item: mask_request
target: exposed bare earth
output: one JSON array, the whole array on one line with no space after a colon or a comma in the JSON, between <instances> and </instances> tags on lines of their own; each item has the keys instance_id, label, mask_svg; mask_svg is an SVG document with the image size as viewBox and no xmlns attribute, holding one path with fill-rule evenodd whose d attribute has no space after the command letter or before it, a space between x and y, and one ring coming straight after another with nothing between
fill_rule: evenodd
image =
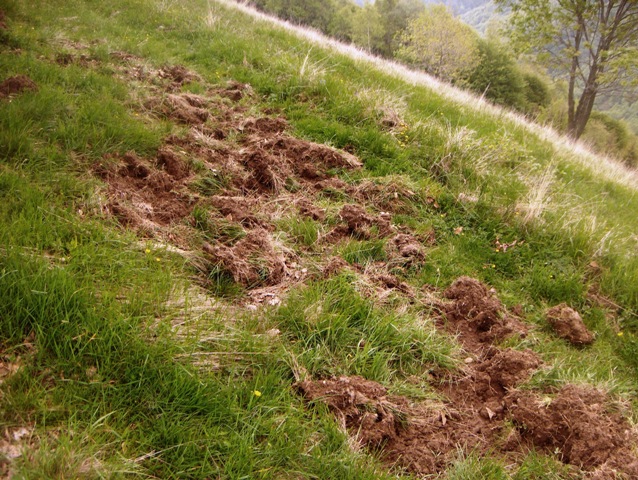
<instances>
[{"instance_id":1,"label":"exposed bare earth","mask_svg":"<svg viewBox=\"0 0 638 480\"><path fill-rule=\"evenodd\" d=\"M594 340L593 334L588 330L578 312L569 307L565 304L560 304L548 310L547 315L547 319L557 335L575 345L584 345L591 344Z\"/></svg>"},{"instance_id":2,"label":"exposed bare earth","mask_svg":"<svg viewBox=\"0 0 638 480\"><path fill-rule=\"evenodd\" d=\"M93 170L105 182L106 212L143 237L154 238L184 249L200 272L202 283L209 282L211 273L220 271L245 289L247 302L276 304L289 286L312 278L329 277L347 268L367 277L375 296L391 291L412 301L421 294L391 271L427 263L427 251L436 241L435 232L417 235L402 225L393 225L391 213L409 213L413 192L398 184L348 183L336 176L340 173L361 168L362 164L353 154L291 136L287 120L277 112L255 113L255 94L250 86L236 82L210 88L200 96L182 91L183 85L202 78L182 66L146 67L136 57L119 52L120 75L144 85L148 94L140 114L163 117L185 127L185 134L168 136L154 157L140 157L136 152L105 158ZM378 452L389 467L421 475L443 473L461 450L506 457L514 463L531 449L558 455L561 461L582 469L593 478L616 478L617 473L638 479L638 462L631 449L637 444L628 422L603 393L584 386L568 385L557 391L539 392L519 389L543 364L533 351L499 348L498 343L511 336L524 337L529 329L517 315L506 310L494 290L474 279L462 276L442 293L431 287L430 297L439 314L439 329L457 337L467 355L464 367L453 375L432 375L430 385L445 401L427 402L389 394L384 386L360 377L344 377L302 381L294 385L309 402L325 402L342 425L361 445ZM277 236L282 218L310 219L320 225L317 246L322 255L313 273L302 248L292 250ZM386 242L386 260L365 267L349 263L337 255L334 246L349 241L380 240ZM589 338L566 306L558 306L547 315L559 334L575 344L587 344ZM336 196L346 200L331 210L323 200ZM436 200L427 196L430 208L437 208Z\"/></svg>"},{"instance_id":3,"label":"exposed bare earth","mask_svg":"<svg viewBox=\"0 0 638 480\"><path fill-rule=\"evenodd\" d=\"M25 75L16 75L6 79L0 83L0 99L20 94L27 91L37 91L38 88L34 81Z\"/></svg>"},{"instance_id":4,"label":"exposed bare earth","mask_svg":"<svg viewBox=\"0 0 638 480\"><path fill-rule=\"evenodd\" d=\"M318 243L324 250L349 239L390 238L387 255L403 266L425 261L424 245L434 243L434 234L419 240L403 228L401 232L391 224L389 211L405 211L413 192L398 184L378 185L370 181L350 185L336 176L339 172L362 168L359 159L347 152L291 136L287 120L275 111L256 116L248 107L256 103L255 94L249 85L233 82L209 88L205 94L197 95L181 91L181 87L191 81L201 81L200 77L182 66L167 66L157 69L143 65L138 57L121 52L111 56L118 61L120 74L130 81L138 81L147 95L140 113L161 117L189 127L185 134L168 136L154 158L142 158L133 151L118 157L107 157L94 167L95 174L105 181L108 200L104 208L123 225L146 237L156 238L188 251L206 283L211 272L221 272L248 290L265 287L277 289L277 294L305 277L309 270L296 253L284 247L274 235L277 221L285 217L309 218L323 225ZM318 202L336 193L352 201L331 215ZM204 242L192 241L197 230L203 233Z\"/></svg>"},{"instance_id":5,"label":"exposed bare earth","mask_svg":"<svg viewBox=\"0 0 638 480\"><path fill-rule=\"evenodd\" d=\"M463 370L451 378L432 379L431 386L447 399L443 405L427 402L415 402L405 397L390 395L382 385L359 377L345 377L300 382L295 385L308 401L326 403L338 420L360 444L381 453L381 458L390 466L421 475L442 473L458 455L459 448L469 453L499 455L515 461L531 449L558 455L562 462L584 469L588 477L601 479L638 478L638 460L632 450L638 444L630 424L618 411L610 410L611 400L604 393L587 386L568 385L557 391L537 392L517 389L543 364L534 352L499 348L492 343L511 335L525 335L526 331L520 322L507 313L493 291L474 279L464 277L457 280L443 295L453 301L444 305L447 320L440 327L457 333L468 354Z\"/></svg>"}]
</instances>

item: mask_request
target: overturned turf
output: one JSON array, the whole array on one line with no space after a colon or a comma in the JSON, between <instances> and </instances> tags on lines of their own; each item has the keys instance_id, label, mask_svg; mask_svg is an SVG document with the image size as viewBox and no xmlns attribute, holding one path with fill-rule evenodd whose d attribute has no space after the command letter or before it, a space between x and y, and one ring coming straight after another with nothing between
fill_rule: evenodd
<instances>
[{"instance_id":1,"label":"overturned turf","mask_svg":"<svg viewBox=\"0 0 638 480\"><path fill-rule=\"evenodd\" d=\"M474 279L462 276L443 295L452 302L445 304L445 313L453 331L457 333L468 354L464 367L457 375L430 379L430 385L445 399L443 403L412 401L406 397L390 395L382 385L359 377L343 377L313 381L297 382L296 387L308 401L326 403L343 427L362 445L377 452L389 466L421 475L443 473L458 456L459 450L468 453L498 455L515 460L533 448L552 454L558 453L561 461L584 470L593 479L638 478L638 460L632 450L638 443L630 424L618 411L609 411L610 400L605 394L591 388L568 385L557 392L536 392L518 389L543 363L533 351L500 348L493 343L513 334L525 334L518 320L510 318L494 291Z\"/></svg>"}]
</instances>

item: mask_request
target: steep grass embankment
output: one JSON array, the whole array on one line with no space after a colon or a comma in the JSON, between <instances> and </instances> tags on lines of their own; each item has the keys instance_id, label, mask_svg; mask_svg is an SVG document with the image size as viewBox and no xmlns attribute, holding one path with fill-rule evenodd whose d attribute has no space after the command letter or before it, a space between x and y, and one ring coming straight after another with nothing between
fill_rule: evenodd
<instances>
[{"instance_id":1,"label":"steep grass embankment","mask_svg":"<svg viewBox=\"0 0 638 480\"><path fill-rule=\"evenodd\" d=\"M0 23L0 83L0 121L0 416L2 427L0 473L18 478L154 477L159 478L389 478L397 474L435 474L445 478L614 478L614 472L634 476L635 434L637 263L634 256L637 200L630 175L600 174L576 151L565 152L505 113L447 98L433 89L308 42L220 3L113 0L97 4L83 1L3 2Z\"/></svg>"}]
</instances>

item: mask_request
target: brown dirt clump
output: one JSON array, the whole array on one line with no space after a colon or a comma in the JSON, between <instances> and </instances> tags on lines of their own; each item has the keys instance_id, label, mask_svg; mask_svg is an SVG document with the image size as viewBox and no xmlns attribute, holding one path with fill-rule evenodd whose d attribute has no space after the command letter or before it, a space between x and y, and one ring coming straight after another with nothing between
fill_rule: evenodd
<instances>
[{"instance_id":1,"label":"brown dirt clump","mask_svg":"<svg viewBox=\"0 0 638 480\"><path fill-rule=\"evenodd\" d=\"M270 225L260 219L253 213L258 204L258 200L240 196L221 196L217 195L209 198L211 203L223 216L229 220L238 222L247 227L260 227L265 229L269 229Z\"/></svg>"},{"instance_id":2,"label":"brown dirt clump","mask_svg":"<svg viewBox=\"0 0 638 480\"><path fill-rule=\"evenodd\" d=\"M282 133L288 128L288 123L284 118L280 117L270 118L272 117L266 117L252 118L253 117L247 119L240 125L239 130L244 133L253 134L269 134L274 135Z\"/></svg>"},{"instance_id":3,"label":"brown dirt clump","mask_svg":"<svg viewBox=\"0 0 638 480\"><path fill-rule=\"evenodd\" d=\"M369 203L373 205L380 210L395 213L409 213L413 211L412 202L416 194L399 183L393 182L386 184L377 184L370 181L364 181L356 187L353 195L358 201Z\"/></svg>"},{"instance_id":4,"label":"brown dirt clump","mask_svg":"<svg viewBox=\"0 0 638 480\"><path fill-rule=\"evenodd\" d=\"M179 94L169 94L164 97L153 97L146 102L146 106L150 111L158 113L166 117L185 124L192 125L199 125L205 123L211 114L207 109L207 99L198 95L187 93L181 93Z\"/></svg>"},{"instance_id":5,"label":"brown dirt clump","mask_svg":"<svg viewBox=\"0 0 638 480\"><path fill-rule=\"evenodd\" d=\"M5 30L3 29L7 29L6 18L4 11L0 9L0 29Z\"/></svg>"},{"instance_id":6,"label":"brown dirt clump","mask_svg":"<svg viewBox=\"0 0 638 480\"><path fill-rule=\"evenodd\" d=\"M18 76L13 76L6 79L0 84L0 98L5 98L22 93L26 91L31 91L36 92L38 88L35 82L25 75L16 75Z\"/></svg>"},{"instance_id":7,"label":"brown dirt clump","mask_svg":"<svg viewBox=\"0 0 638 480\"><path fill-rule=\"evenodd\" d=\"M300 382L297 387L309 401L324 401L343 426L362 445L379 452L382 461L392 467L418 475L435 475L445 471L458 456L459 451L472 452L478 455L499 455L515 461L534 448L553 454L560 452L562 461L582 469L586 478L610 480L617 478L638 478L638 461L632 449L636 447L636 439L627 420L611 409L607 396L593 389L568 385L552 397L518 389L543 363L532 350L502 349L489 344L501 336L478 338L483 329L491 330L511 322L495 294L477 280L462 276L444 293L451 301L448 309L450 321L470 324L460 335L469 354L460 374L441 376L432 371L429 384L444 398L443 402L414 402L404 397L389 395L381 385L356 377ZM380 274L373 278L389 288L396 288L400 283L396 277Z\"/></svg>"},{"instance_id":8,"label":"brown dirt clump","mask_svg":"<svg viewBox=\"0 0 638 480\"><path fill-rule=\"evenodd\" d=\"M174 87L179 87L187 83L201 80L200 76L181 65L168 65L159 69L157 73L159 78L169 80Z\"/></svg>"},{"instance_id":9,"label":"brown dirt clump","mask_svg":"<svg viewBox=\"0 0 638 480\"><path fill-rule=\"evenodd\" d=\"M520 321L507 315L502 304L495 294L494 289L490 290L478 280L467 277L459 277L444 293L444 297L453 301L444 306L445 313L452 326L460 336L461 341L465 347L471 350L482 349L483 345L506 337L514 333L525 334L527 329Z\"/></svg>"},{"instance_id":10,"label":"brown dirt clump","mask_svg":"<svg viewBox=\"0 0 638 480\"><path fill-rule=\"evenodd\" d=\"M523 441L527 442L536 448L549 452L559 451L563 462L587 469L603 466L610 467L632 478L638 478L638 459L631 451L631 447L635 440L631 435L631 427L620 414L609 411L610 400L605 394L592 388L573 385L567 385L553 398L541 398L535 393L518 391L514 392L506 399L512 419Z\"/></svg>"},{"instance_id":11,"label":"brown dirt clump","mask_svg":"<svg viewBox=\"0 0 638 480\"><path fill-rule=\"evenodd\" d=\"M389 243L391 250L396 253L397 256L409 262L417 262L423 260L425 257L425 252L423 246L419 240L412 235L402 233L393 237Z\"/></svg>"},{"instance_id":12,"label":"brown dirt clump","mask_svg":"<svg viewBox=\"0 0 638 480\"><path fill-rule=\"evenodd\" d=\"M412 402L404 397L388 395L386 389L377 383L355 376L324 380L298 382L296 386L308 401L320 401L326 404L341 424L361 445L380 452L382 460L389 465L420 475L429 475L444 471L449 464L456 459L460 448L485 454L491 448L503 422L482 417L474 408L466 408L462 405L434 404L429 406Z\"/></svg>"},{"instance_id":13,"label":"brown dirt clump","mask_svg":"<svg viewBox=\"0 0 638 480\"><path fill-rule=\"evenodd\" d=\"M331 176L328 170L332 168L356 168L360 165L353 156L345 152L341 152L326 146L293 138L278 133L259 131L249 136L245 141L246 147L240 151L239 163L245 168L245 174L235 177L235 185L245 192L253 192L270 195L279 193L290 184L300 185L305 184L314 185L317 189L317 184ZM272 119L265 123L261 126L277 130L279 126L270 124Z\"/></svg>"},{"instance_id":14,"label":"brown dirt clump","mask_svg":"<svg viewBox=\"0 0 638 480\"><path fill-rule=\"evenodd\" d=\"M246 236L233 246L221 245L213 246L206 244L203 249L214 265L221 267L223 271L231 275L234 281L249 288L266 285L274 285L280 283L284 278L287 269L284 256L275 248L268 232L262 229L255 229L248 232Z\"/></svg>"},{"instance_id":15,"label":"brown dirt clump","mask_svg":"<svg viewBox=\"0 0 638 480\"><path fill-rule=\"evenodd\" d=\"M388 391L378 383L356 376L352 377L340 377L335 379L315 381L304 381L297 383L296 387L308 401L320 401L326 404L330 410L337 418L343 427L356 434L357 440L363 445L370 447L378 447L396 437L401 427L401 418L397 409L386 397Z\"/></svg>"},{"instance_id":16,"label":"brown dirt clump","mask_svg":"<svg viewBox=\"0 0 638 480\"><path fill-rule=\"evenodd\" d=\"M369 215L360 205L351 204L343 207L339 213L339 216L345 225L339 226L329 236L337 239L348 235L363 239L368 239L374 237L384 237L390 234L392 231L389 215L383 213L376 217ZM376 227L376 235L374 230Z\"/></svg>"},{"instance_id":17,"label":"brown dirt clump","mask_svg":"<svg viewBox=\"0 0 638 480\"><path fill-rule=\"evenodd\" d=\"M123 225L129 226L147 235L158 232L161 226L167 226L179 221L188 216L192 210L195 201L192 197L178 191L179 181L167 172L160 170L151 162L140 158L133 152L129 152L116 162L105 165L98 165L95 169L96 173L108 184L108 199L107 209L117 217Z\"/></svg>"},{"instance_id":18,"label":"brown dirt clump","mask_svg":"<svg viewBox=\"0 0 638 480\"><path fill-rule=\"evenodd\" d=\"M276 154L284 157L292 165L295 172L303 177L305 176L311 179L316 177L305 171L312 167L317 168L323 171L335 168L343 168L350 169L359 168L363 165L355 156L344 151L340 151L329 146L291 137L284 135L279 135L261 141L263 148ZM255 143L253 138L251 143Z\"/></svg>"},{"instance_id":19,"label":"brown dirt clump","mask_svg":"<svg viewBox=\"0 0 638 480\"><path fill-rule=\"evenodd\" d=\"M254 94L252 87L248 84L246 84L232 80L229 80L224 88L213 90L216 94L222 97L227 98L235 102L239 101L243 98L253 96Z\"/></svg>"},{"instance_id":20,"label":"brown dirt clump","mask_svg":"<svg viewBox=\"0 0 638 480\"><path fill-rule=\"evenodd\" d=\"M326 213L325 210L314 205L312 202L305 198L302 198L296 202L297 207L299 210L299 212L302 216L310 218L316 221L321 221L325 220Z\"/></svg>"},{"instance_id":21,"label":"brown dirt clump","mask_svg":"<svg viewBox=\"0 0 638 480\"><path fill-rule=\"evenodd\" d=\"M249 177L242 182L245 189L249 191L268 193L276 193L281 191L285 184L286 174L286 165L282 165L272 156L268 153L262 150L252 150L242 154L241 163L249 173Z\"/></svg>"},{"instance_id":22,"label":"brown dirt clump","mask_svg":"<svg viewBox=\"0 0 638 480\"><path fill-rule=\"evenodd\" d=\"M510 349L503 349L492 348L475 362L472 357L468 357L468 363L467 373L459 379L453 379L442 383L441 390L452 400L476 411L487 420L502 419L505 411L504 404L505 397L509 390L527 380L531 375L541 364L539 357L530 350L521 351Z\"/></svg>"},{"instance_id":23,"label":"brown dirt clump","mask_svg":"<svg viewBox=\"0 0 638 480\"><path fill-rule=\"evenodd\" d=\"M187 163L179 157L176 153L169 149L164 147L159 150L157 156L157 163L164 168L167 173L176 180L180 180L189 175L190 169Z\"/></svg>"},{"instance_id":24,"label":"brown dirt clump","mask_svg":"<svg viewBox=\"0 0 638 480\"><path fill-rule=\"evenodd\" d=\"M373 276L372 279L383 287L389 289L398 291L410 297L414 297L415 295L414 291L410 285L406 282L402 282L399 278L394 275L387 273L382 273Z\"/></svg>"},{"instance_id":25,"label":"brown dirt clump","mask_svg":"<svg viewBox=\"0 0 638 480\"><path fill-rule=\"evenodd\" d=\"M339 273L350 266L347 261L340 257L331 257L326 265L322 268L322 274L323 278L329 278Z\"/></svg>"},{"instance_id":26,"label":"brown dirt clump","mask_svg":"<svg viewBox=\"0 0 638 480\"><path fill-rule=\"evenodd\" d=\"M594 340L594 335L588 330L578 312L567 306L566 304L562 303L548 310L545 316L557 335L575 345L584 345L591 344Z\"/></svg>"}]
</instances>

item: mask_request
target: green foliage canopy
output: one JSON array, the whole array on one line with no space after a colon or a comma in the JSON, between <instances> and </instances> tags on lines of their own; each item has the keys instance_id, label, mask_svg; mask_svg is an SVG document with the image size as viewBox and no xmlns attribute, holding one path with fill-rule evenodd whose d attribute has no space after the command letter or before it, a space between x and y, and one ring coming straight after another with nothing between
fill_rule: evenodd
<instances>
[{"instance_id":1,"label":"green foliage canopy","mask_svg":"<svg viewBox=\"0 0 638 480\"><path fill-rule=\"evenodd\" d=\"M495 0L502 6L511 7L509 34L520 51L536 52L557 73L566 77L568 82L568 133L574 138L579 138L583 133L598 94L638 83L638 1L632 0Z\"/></svg>"},{"instance_id":2,"label":"green foliage canopy","mask_svg":"<svg viewBox=\"0 0 638 480\"><path fill-rule=\"evenodd\" d=\"M479 63L469 76L468 83L471 89L491 100L495 103L513 107L517 109L523 109L525 101L525 85L523 77L518 68L515 61L505 48L490 41L481 39L478 43Z\"/></svg>"},{"instance_id":3,"label":"green foliage canopy","mask_svg":"<svg viewBox=\"0 0 638 480\"><path fill-rule=\"evenodd\" d=\"M402 43L396 54L399 58L423 69L427 72L444 80L459 84L463 82L467 75L479 62L479 52L477 42L477 35L471 28L455 18L449 9L443 5L433 5L428 7L416 18L409 23L407 29L401 37Z\"/></svg>"}]
</instances>

